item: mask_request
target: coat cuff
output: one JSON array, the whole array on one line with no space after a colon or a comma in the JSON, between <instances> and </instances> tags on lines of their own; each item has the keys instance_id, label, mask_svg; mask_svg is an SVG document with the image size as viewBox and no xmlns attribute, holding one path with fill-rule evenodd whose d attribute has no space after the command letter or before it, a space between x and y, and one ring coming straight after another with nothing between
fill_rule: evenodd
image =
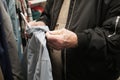
<instances>
[{"instance_id":1,"label":"coat cuff","mask_svg":"<svg viewBox=\"0 0 120 80\"><path fill-rule=\"evenodd\" d=\"M78 47L83 48L85 48L89 46L90 38L89 40L90 37L91 36L86 33L76 33L78 40Z\"/></svg>"}]
</instances>

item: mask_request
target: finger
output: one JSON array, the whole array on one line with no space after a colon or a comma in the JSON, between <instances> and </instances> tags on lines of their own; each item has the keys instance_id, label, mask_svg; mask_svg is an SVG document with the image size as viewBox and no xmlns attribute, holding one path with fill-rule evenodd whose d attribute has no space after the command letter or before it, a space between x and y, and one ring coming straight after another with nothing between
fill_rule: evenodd
<instances>
[{"instance_id":1,"label":"finger","mask_svg":"<svg viewBox=\"0 0 120 80\"><path fill-rule=\"evenodd\" d=\"M57 35L64 34L65 33L65 29L64 28L62 29L51 31L49 31L50 34Z\"/></svg>"},{"instance_id":2,"label":"finger","mask_svg":"<svg viewBox=\"0 0 120 80\"><path fill-rule=\"evenodd\" d=\"M38 26L46 26L44 22L40 21L35 24Z\"/></svg>"},{"instance_id":3,"label":"finger","mask_svg":"<svg viewBox=\"0 0 120 80\"><path fill-rule=\"evenodd\" d=\"M35 21L31 21L28 23L32 26L33 26L37 23Z\"/></svg>"},{"instance_id":4,"label":"finger","mask_svg":"<svg viewBox=\"0 0 120 80\"><path fill-rule=\"evenodd\" d=\"M57 42L62 41L64 37L62 36L64 35L54 35L47 32L46 35L47 40L50 41L52 41L55 42L53 41Z\"/></svg>"},{"instance_id":5,"label":"finger","mask_svg":"<svg viewBox=\"0 0 120 80\"><path fill-rule=\"evenodd\" d=\"M58 50L62 49L63 48L59 45L54 44L56 43L47 42L48 46L51 48Z\"/></svg>"},{"instance_id":6,"label":"finger","mask_svg":"<svg viewBox=\"0 0 120 80\"><path fill-rule=\"evenodd\" d=\"M28 23L32 26L45 26L45 23L41 21L35 22L37 21L32 21Z\"/></svg>"},{"instance_id":7,"label":"finger","mask_svg":"<svg viewBox=\"0 0 120 80\"><path fill-rule=\"evenodd\" d=\"M55 35L59 35L60 33L60 31L59 30L55 30L53 31L49 31L49 34Z\"/></svg>"}]
</instances>

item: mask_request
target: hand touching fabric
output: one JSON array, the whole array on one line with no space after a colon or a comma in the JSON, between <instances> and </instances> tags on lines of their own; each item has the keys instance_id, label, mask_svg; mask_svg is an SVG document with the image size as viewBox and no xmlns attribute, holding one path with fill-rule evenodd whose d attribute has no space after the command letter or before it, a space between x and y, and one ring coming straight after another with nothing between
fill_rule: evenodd
<instances>
[{"instance_id":1,"label":"hand touching fabric","mask_svg":"<svg viewBox=\"0 0 120 80\"><path fill-rule=\"evenodd\" d=\"M61 30L50 31L46 33L46 37L48 42L47 42L49 46L53 48L58 50L61 49L65 48L69 48L77 46L78 40L77 39L77 35L73 32L66 29L59 29Z\"/></svg>"},{"instance_id":2,"label":"hand touching fabric","mask_svg":"<svg viewBox=\"0 0 120 80\"><path fill-rule=\"evenodd\" d=\"M43 22L41 21L35 22L37 21L32 21L28 23L32 26L45 26L47 25Z\"/></svg>"}]
</instances>

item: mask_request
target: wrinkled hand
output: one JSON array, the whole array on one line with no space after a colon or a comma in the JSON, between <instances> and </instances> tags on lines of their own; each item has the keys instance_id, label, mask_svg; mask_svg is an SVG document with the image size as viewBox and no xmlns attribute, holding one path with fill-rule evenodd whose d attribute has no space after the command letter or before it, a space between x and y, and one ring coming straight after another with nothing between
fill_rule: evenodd
<instances>
[{"instance_id":1,"label":"wrinkled hand","mask_svg":"<svg viewBox=\"0 0 120 80\"><path fill-rule=\"evenodd\" d=\"M40 21L36 22L37 21L31 21L30 23L29 21L30 28L35 28L43 26L47 26L46 25L44 22ZM26 38L31 38L31 34L30 36L26 31L24 34Z\"/></svg>"},{"instance_id":2,"label":"wrinkled hand","mask_svg":"<svg viewBox=\"0 0 120 80\"><path fill-rule=\"evenodd\" d=\"M35 22L36 21L32 21L28 23L32 26L46 26L46 24L45 23L41 21Z\"/></svg>"},{"instance_id":3,"label":"wrinkled hand","mask_svg":"<svg viewBox=\"0 0 120 80\"><path fill-rule=\"evenodd\" d=\"M66 29L59 29L61 30L50 31L46 33L46 35L48 46L49 46L53 48L58 50L61 49L65 48L69 48L77 46L78 40L77 39L77 35L73 32Z\"/></svg>"}]
</instances>

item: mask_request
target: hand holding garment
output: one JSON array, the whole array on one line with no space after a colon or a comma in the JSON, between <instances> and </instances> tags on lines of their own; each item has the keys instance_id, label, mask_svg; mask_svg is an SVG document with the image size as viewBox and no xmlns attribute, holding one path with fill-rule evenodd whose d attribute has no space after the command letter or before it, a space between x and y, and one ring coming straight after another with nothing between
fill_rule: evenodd
<instances>
[{"instance_id":1,"label":"hand holding garment","mask_svg":"<svg viewBox=\"0 0 120 80\"><path fill-rule=\"evenodd\" d=\"M46 35L46 36L48 43L49 46L55 49L60 49L74 47L77 45L77 38L76 34L71 31L68 30L63 28L63 29L52 31L47 32Z\"/></svg>"},{"instance_id":2,"label":"hand holding garment","mask_svg":"<svg viewBox=\"0 0 120 80\"><path fill-rule=\"evenodd\" d=\"M29 22L30 25L34 27L35 26L46 26L44 22L40 21L36 22L34 21Z\"/></svg>"}]
</instances>

